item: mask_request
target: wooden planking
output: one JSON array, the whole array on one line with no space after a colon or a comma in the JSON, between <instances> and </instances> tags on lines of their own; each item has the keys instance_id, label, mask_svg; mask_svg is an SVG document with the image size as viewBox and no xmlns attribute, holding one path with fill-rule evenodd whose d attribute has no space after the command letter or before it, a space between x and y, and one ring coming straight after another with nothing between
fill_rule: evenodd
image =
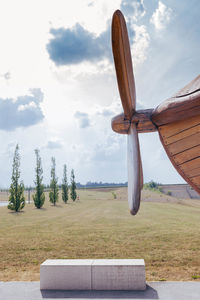
<instances>
[{"instance_id":1,"label":"wooden planking","mask_svg":"<svg viewBox=\"0 0 200 300\"><path fill-rule=\"evenodd\" d=\"M191 178L191 180L195 185L200 186L200 175L198 176L197 176L193 178Z\"/></svg>"},{"instance_id":2,"label":"wooden planking","mask_svg":"<svg viewBox=\"0 0 200 300\"><path fill-rule=\"evenodd\" d=\"M181 176L200 194L200 88L200 76L195 79L183 89L170 99L166 101L156 108L152 114L152 120L158 127L161 141L172 163Z\"/></svg>"},{"instance_id":3,"label":"wooden planking","mask_svg":"<svg viewBox=\"0 0 200 300\"><path fill-rule=\"evenodd\" d=\"M183 88L177 92L174 96L177 97L182 97L189 94L194 93L194 91L197 91L200 87L200 75L199 75L188 84Z\"/></svg>"},{"instance_id":4,"label":"wooden planking","mask_svg":"<svg viewBox=\"0 0 200 300\"><path fill-rule=\"evenodd\" d=\"M179 120L185 120L186 116L188 118L200 115L200 74L191 82L174 96L168 99L162 103L153 111L152 116L152 121L158 126L175 122Z\"/></svg>"},{"instance_id":5,"label":"wooden planking","mask_svg":"<svg viewBox=\"0 0 200 300\"><path fill-rule=\"evenodd\" d=\"M179 165L185 162L193 159L198 157L199 155L200 157L200 145L199 145L197 146L196 146L185 151L177 154L173 156L176 163Z\"/></svg>"},{"instance_id":6,"label":"wooden planking","mask_svg":"<svg viewBox=\"0 0 200 300\"><path fill-rule=\"evenodd\" d=\"M179 120L183 120L187 117L191 117L200 115L200 93L199 91L194 94L184 97L185 99L181 101L177 101L177 98L173 98L174 100L173 107L166 107L165 110L161 111L161 112L154 110L153 114L152 115L152 121L158 126L164 125L165 124L172 123Z\"/></svg>"},{"instance_id":7,"label":"wooden planking","mask_svg":"<svg viewBox=\"0 0 200 300\"><path fill-rule=\"evenodd\" d=\"M187 129L177 134L167 138L165 138L165 143L167 144L171 144L187 137L195 134L200 132L200 124L199 124L195 126Z\"/></svg>"},{"instance_id":8,"label":"wooden planking","mask_svg":"<svg viewBox=\"0 0 200 300\"><path fill-rule=\"evenodd\" d=\"M190 179L191 178L197 176L199 176L200 174L200 167L196 168L188 171L188 173L187 173Z\"/></svg>"},{"instance_id":9,"label":"wooden planking","mask_svg":"<svg viewBox=\"0 0 200 300\"><path fill-rule=\"evenodd\" d=\"M199 157L195 159L194 159L180 165L181 170L185 171L184 172L188 171L188 172L196 168L200 167L200 157Z\"/></svg>"},{"instance_id":10,"label":"wooden planking","mask_svg":"<svg viewBox=\"0 0 200 300\"><path fill-rule=\"evenodd\" d=\"M189 118L188 118L186 123L185 119L183 120L178 121L165 125L159 127L159 129L163 137L164 138L168 138L178 134L182 132L199 124L200 124L200 115Z\"/></svg>"},{"instance_id":11,"label":"wooden planking","mask_svg":"<svg viewBox=\"0 0 200 300\"><path fill-rule=\"evenodd\" d=\"M166 144L166 140L165 136L162 136L162 132L158 126L159 137L167 154L173 165L181 176L200 194L200 183L198 177L200 174L200 133L195 134L186 137L172 144ZM187 123L187 118L184 122ZM168 125L171 127L171 124Z\"/></svg>"},{"instance_id":12,"label":"wooden planking","mask_svg":"<svg viewBox=\"0 0 200 300\"><path fill-rule=\"evenodd\" d=\"M197 133L192 135L188 137L182 139L172 144L168 145L164 144L167 146L168 146L168 150L170 153L170 154L174 156L175 154L179 153L196 146L200 144L200 132Z\"/></svg>"}]
</instances>

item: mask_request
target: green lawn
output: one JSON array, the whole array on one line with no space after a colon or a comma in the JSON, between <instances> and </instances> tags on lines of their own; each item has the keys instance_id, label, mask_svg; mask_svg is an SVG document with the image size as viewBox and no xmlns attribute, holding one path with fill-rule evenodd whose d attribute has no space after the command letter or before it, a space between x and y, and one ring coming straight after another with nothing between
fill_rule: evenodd
<instances>
[{"instance_id":1,"label":"green lawn","mask_svg":"<svg viewBox=\"0 0 200 300\"><path fill-rule=\"evenodd\" d=\"M39 280L39 266L45 259L66 258L145 258L147 280L194 280L200 276L200 200L186 200L182 201L156 193L144 191L141 208L137 216L131 216L128 209L126 188L115 189L118 198L114 200L111 190L79 190L80 202L70 202L66 205L60 200L55 207L49 204L47 198L43 209L37 210L32 203L26 205L23 212L17 213L11 212L5 207L0 207L0 281L15 280Z\"/></svg>"}]
</instances>

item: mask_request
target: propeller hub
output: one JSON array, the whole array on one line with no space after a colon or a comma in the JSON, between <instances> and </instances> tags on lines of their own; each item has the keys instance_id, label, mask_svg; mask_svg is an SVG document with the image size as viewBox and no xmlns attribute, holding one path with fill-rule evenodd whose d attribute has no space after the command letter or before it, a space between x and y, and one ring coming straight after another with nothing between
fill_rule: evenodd
<instances>
[{"instance_id":1,"label":"propeller hub","mask_svg":"<svg viewBox=\"0 0 200 300\"><path fill-rule=\"evenodd\" d=\"M128 133L131 123L135 123L136 125L137 132L141 133L146 132L152 132L157 131L157 129L156 125L152 122L151 118L153 110L154 109L148 109L144 110L139 110L134 113L131 120L126 119L125 114L122 113L122 114L116 116L112 119L111 124L113 131L114 131L121 134L128 134Z\"/></svg>"}]
</instances>

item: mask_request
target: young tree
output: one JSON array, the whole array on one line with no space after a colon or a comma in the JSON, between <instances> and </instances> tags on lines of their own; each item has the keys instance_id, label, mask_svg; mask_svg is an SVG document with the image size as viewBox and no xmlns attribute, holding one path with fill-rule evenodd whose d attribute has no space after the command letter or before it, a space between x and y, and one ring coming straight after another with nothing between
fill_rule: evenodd
<instances>
[{"instance_id":1,"label":"young tree","mask_svg":"<svg viewBox=\"0 0 200 300\"><path fill-rule=\"evenodd\" d=\"M56 174L55 170L56 166L55 158L53 156L51 159L52 163L51 172L51 177L50 188L49 197L49 201L54 204L55 207L57 200L58 202L59 189L57 184L58 180L57 176L56 178Z\"/></svg>"},{"instance_id":2,"label":"young tree","mask_svg":"<svg viewBox=\"0 0 200 300\"><path fill-rule=\"evenodd\" d=\"M24 208L25 204L24 189L24 185L22 181L19 184L20 174L20 162L19 147L17 143L16 148L14 154L13 162L12 169L13 167L12 174L11 183L9 192L10 192L9 200L8 209L14 210L17 212L22 209Z\"/></svg>"},{"instance_id":3,"label":"young tree","mask_svg":"<svg viewBox=\"0 0 200 300\"><path fill-rule=\"evenodd\" d=\"M75 201L77 197L76 191L76 187L75 178L74 171L72 168L71 175L71 193L70 191L71 198L74 202Z\"/></svg>"},{"instance_id":4,"label":"young tree","mask_svg":"<svg viewBox=\"0 0 200 300\"><path fill-rule=\"evenodd\" d=\"M62 198L65 203L67 203L68 199L68 189L67 174L67 167L65 163L63 170L63 177L62 192Z\"/></svg>"},{"instance_id":5,"label":"young tree","mask_svg":"<svg viewBox=\"0 0 200 300\"><path fill-rule=\"evenodd\" d=\"M36 187L36 192L33 196L34 203L36 208L40 209L43 205L45 200L44 187L42 183L43 178L42 173L43 175L43 171L41 162L41 158L39 154L39 150L37 149L35 149L36 161L36 169L35 167L36 175L35 183Z\"/></svg>"}]
</instances>

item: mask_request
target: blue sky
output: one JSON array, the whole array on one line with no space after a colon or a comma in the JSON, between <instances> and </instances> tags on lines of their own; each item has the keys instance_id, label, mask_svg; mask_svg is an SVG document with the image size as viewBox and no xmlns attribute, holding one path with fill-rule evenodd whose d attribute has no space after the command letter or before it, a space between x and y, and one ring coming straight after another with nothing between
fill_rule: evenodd
<instances>
[{"instance_id":1,"label":"blue sky","mask_svg":"<svg viewBox=\"0 0 200 300\"><path fill-rule=\"evenodd\" d=\"M117 86L111 50L110 32L112 14L117 9L121 9L125 16L129 32L135 77L138 108L153 108L176 92L200 73L200 58L199 54L200 44L199 34L200 30L200 2L196 0L187 1L117 0L76 0L72 1L60 0L27 1L23 0L14 1L8 0L0 2L0 37L1 41L0 58L0 145L0 187L7 187L10 183L13 155L16 144L19 143L21 158L21 177L26 185L32 185L34 178L35 158L34 149L39 147L42 160L45 184L49 182L50 175L51 157L55 155L57 166L57 175L61 181L64 163L67 164L69 174L71 167L75 169L76 180L83 183L90 181L127 182L126 151L126 137L112 132L110 125L111 118L122 111ZM153 180L164 183L180 183L184 182L174 169L167 157L156 133L139 135L145 181Z\"/></svg>"}]
</instances>

